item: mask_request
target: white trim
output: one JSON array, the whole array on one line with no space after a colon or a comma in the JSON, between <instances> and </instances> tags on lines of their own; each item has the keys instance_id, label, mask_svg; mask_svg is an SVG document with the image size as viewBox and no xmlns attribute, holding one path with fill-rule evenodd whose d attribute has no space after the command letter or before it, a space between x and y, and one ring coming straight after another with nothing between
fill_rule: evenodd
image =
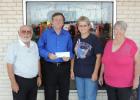
<instances>
[{"instance_id":1,"label":"white trim","mask_svg":"<svg viewBox=\"0 0 140 100\"><path fill-rule=\"evenodd\" d=\"M39 1L37 2L44 1L74 1L72 2L77 1L83 2L88 1L97 1L102 2L100 1L109 2L113 2L114 3L113 8L114 8L113 15L114 16L113 21L113 25L116 21L116 0L23 0L23 24L26 25L26 16L27 18L26 13L26 3L29 1Z\"/></svg>"},{"instance_id":2,"label":"white trim","mask_svg":"<svg viewBox=\"0 0 140 100\"><path fill-rule=\"evenodd\" d=\"M114 17L113 21L114 25L117 19L117 14L116 16L117 12L117 9L116 0L113 0L114 4L114 8L113 6L114 10L113 13L114 11L113 15Z\"/></svg>"},{"instance_id":3,"label":"white trim","mask_svg":"<svg viewBox=\"0 0 140 100\"><path fill-rule=\"evenodd\" d=\"M106 93L106 90L98 90L98 93ZM70 93L77 93L77 90L69 90ZM38 90L38 93L44 93L44 89L40 89L42 90ZM60 92L58 90L55 92Z\"/></svg>"},{"instance_id":4,"label":"white trim","mask_svg":"<svg viewBox=\"0 0 140 100\"><path fill-rule=\"evenodd\" d=\"M26 2L30 0L23 0L23 24L26 25Z\"/></svg>"},{"instance_id":5,"label":"white trim","mask_svg":"<svg viewBox=\"0 0 140 100\"><path fill-rule=\"evenodd\" d=\"M26 1L24 2L31 1L40 1L38 2L43 1L107 1L105 2L112 1L113 2L117 0L23 0L23 2Z\"/></svg>"}]
</instances>

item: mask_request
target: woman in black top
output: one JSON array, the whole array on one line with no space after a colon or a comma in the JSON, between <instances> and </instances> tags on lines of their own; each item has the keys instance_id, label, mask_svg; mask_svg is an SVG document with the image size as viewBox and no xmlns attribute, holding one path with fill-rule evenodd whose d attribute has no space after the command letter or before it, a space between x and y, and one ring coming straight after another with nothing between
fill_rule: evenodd
<instances>
[{"instance_id":1,"label":"woman in black top","mask_svg":"<svg viewBox=\"0 0 140 100\"><path fill-rule=\"evenodd\" d=\"M88 18L84 16L82 16L78 19L77 23L78 27L78 31L81 33L74 39L74 47L75 57L73 61L72 60L71 73L71 77L73 80L75 76L77 91L78 89L78 94L79 100L96 100L96 97L98 88L97 83L98 73L100 65L101 57L101 53L102 51L101 46L96 36L92 34L90 34L90 29L91 27L90 22Z\"/></svg>"}]
</instances>

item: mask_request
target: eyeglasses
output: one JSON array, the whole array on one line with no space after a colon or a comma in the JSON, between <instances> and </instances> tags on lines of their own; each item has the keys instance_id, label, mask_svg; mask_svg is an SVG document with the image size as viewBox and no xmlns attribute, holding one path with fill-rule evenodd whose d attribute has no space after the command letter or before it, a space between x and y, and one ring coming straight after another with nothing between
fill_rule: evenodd
<instances>
[{"instance_id":1,"label":"eyeglasses","mask_svg":"<svg viewBox=\"0 0 140 100\"><path fill-rule=\"evenodd\" d=\"M28 33L26 34L28 35L32 33L32 31L30 30L21 30L20 32L24 34Z\"/></svg>"}]
</instances>

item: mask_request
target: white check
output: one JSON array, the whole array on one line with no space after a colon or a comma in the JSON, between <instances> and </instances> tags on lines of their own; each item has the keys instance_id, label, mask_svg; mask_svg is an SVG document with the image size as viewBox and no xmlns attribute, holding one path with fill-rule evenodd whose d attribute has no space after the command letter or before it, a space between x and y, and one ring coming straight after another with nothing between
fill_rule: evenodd
<instances>
[{"instance_id":1,"label":"white check","mask_svg":"<svg viewBox=\"0 0 140 100\"><path fill-rule=\"evenodd\" d=\"M63 57L70 57L70 52L56 52L55 54L58 58Z\"/></svg>"}]
</instances>

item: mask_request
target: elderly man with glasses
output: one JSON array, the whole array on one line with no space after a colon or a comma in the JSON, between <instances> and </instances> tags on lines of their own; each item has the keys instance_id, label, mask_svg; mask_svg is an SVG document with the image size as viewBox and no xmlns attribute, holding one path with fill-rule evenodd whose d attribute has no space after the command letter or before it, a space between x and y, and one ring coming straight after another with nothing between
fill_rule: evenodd
<instances>
[{"instance_id":1,"label":"elderly man with glasses","mask_svg":"<svg viewBox=\"0 0 140 100\"><path fill-rule=\"evenodd\" d=\"M38 48L35 42L31 41L32 35L33 35L33 31L31 27L26 25L22 25L24 26L21 26L19 31L18 32L18 40L10 45L9 46L7 52L6 61L7 59L7 67L8 75L10 79L13 96L13 100L36 100L37 94L37 86L40 86L41 84L41 77L40 68L39 57Z\"/></svg>"}]
</instances>

